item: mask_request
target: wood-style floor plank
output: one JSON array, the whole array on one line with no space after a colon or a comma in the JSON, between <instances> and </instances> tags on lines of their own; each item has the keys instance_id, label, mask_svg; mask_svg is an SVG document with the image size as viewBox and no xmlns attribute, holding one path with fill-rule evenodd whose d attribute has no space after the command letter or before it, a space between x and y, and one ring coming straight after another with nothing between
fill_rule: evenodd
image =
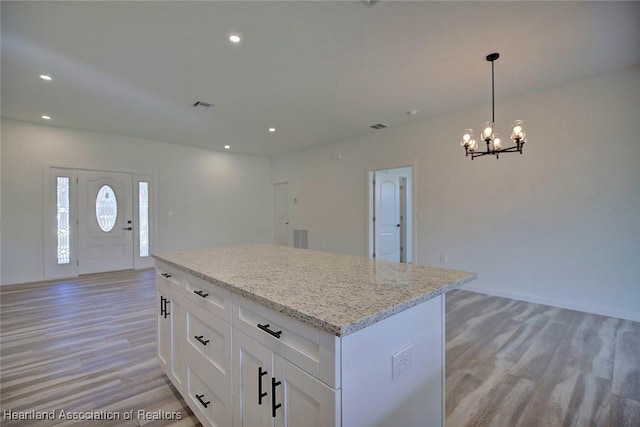
<instances>
[{"instance_id":1,"label":"wood-style floor plank","mask_svg":"<svg viewBox=\"0 0 640 427\"><path fill-rule=\"evenodd\" d=\"M447 366L446 405L447 426L587 426L638 427L640 398L638 391L640 375L640 324L607 317L471 293L457 290L447 294L447 325L454 324L451 329L447 326L446 360Z\"/></svg>"},{"instance_id":2,"label":"wood-style floor plank","mask_svg":"<svg viewBox=\"0 0 640 427\"><path fill-rule=\"evenodd\" d=\"M448 293L446 299L446 427L581 426L640 427L640 323L484 295L460 290ZM156 325L154 273L149 270L90 275L71 280L0 287L0 404L3 411L64 411L71 412L104 411L114 414L142 411L180 414L181 419L165 420L107 420L75 422L69 420L21 421L6 419L0 410L0 423L4 426L166 426L177 427L199 425L182 398L164 374L156 361Z\"/></svg>"},{"instance_id":3,"label":"wood-style floor plank","mask_svg":"<svg viewBox=\"0 0 640 427\"><path fill-rule=\"evenodd\" d=\"M153 270L120 272L85 276L76 279L1 287L0 292L0 423L4 426L136 426L145 425L177 427L199 425L197 420L156 362L155 276ZM77 421L60 419L60 411L73 414L99 413L120 415L120 420L105 420ZM5 409L17 413L29 411L44 413L55 411L55 420L11 420L4 416ZM139 417L138 411L142 411L141 415L168 414L169 420L148 420L146 416ZM124 414L133 411L133 419L124 421Z\"/></svg>"}]
</instances>

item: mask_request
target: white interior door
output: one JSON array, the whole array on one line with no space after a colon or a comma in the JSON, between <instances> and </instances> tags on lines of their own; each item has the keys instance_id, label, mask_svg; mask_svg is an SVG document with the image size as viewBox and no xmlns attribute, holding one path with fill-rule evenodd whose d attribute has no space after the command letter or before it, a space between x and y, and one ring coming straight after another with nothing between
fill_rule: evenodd
<instances>
[{"instance_id":1,"label":"white interior door","mask_svg":"<svg viewBox=\"0 0 640 427\"><path fill-rule=\"evenodd\" d=\"M399 179L399 187L400 195L399 199L400 201L399 208L400 216L399 214L400 234L400 262L404 263L408 262L407 251L408 247L407 242L407 194L408 190L406 177L400 176Z\"/></svg>"},{"instance_id":2,"label":"white interior door","mask_svg":"<svg viewBox=\"0 0 640 427\"><path fill-rule=\"evenodd\" d=\"M400 188L399 177L395 174L389 174L382 171L375 174L376 183L375 188L375 255L376 259L399 262L400 258Z\"/></svg>"},{"instance_id":3,"label":"white interior door","mask_svg":"<svg viewBox=\"0 0 640 427\"><path fill-rule=\"evenodd\" d=\"M132 174L95 171L78 171L78 216L79 258L78 273L82 274L131 269L133 268L133 237Z\"/></svg>"},{"instance_id":4,"label":"white interior door","mask_svg":"<svg viewBox=\"0 0 640 427\"><path fill-rule=\"evenodd\" d=\"M281 245L290 246L290 230L289 207L289 184L287 182L283 183L274 184L274 244Z\"/></svg>"}]
</instances>

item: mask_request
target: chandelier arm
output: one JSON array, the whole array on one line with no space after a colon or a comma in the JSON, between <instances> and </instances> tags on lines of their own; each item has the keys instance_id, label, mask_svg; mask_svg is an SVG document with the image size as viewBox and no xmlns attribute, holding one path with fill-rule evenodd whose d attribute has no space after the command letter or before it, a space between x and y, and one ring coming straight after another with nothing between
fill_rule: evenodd
<instances>
[{"instance_id":1,"label":"chandelier arm","mask_svg":"<svg viewBox=\"0 0 640 427\"><path fill-rule=\"evenodd\" d=\"M495 150L491 151L482 152L471 152L472 161L475 157L480 157L488 155L496 155L496 158L497 157L499 153L505 153L518 152L522 155L522 145L518 146L517 145L509 147ZM467 157L469 153L467 150Z\"/></svg>"}]
</instances>

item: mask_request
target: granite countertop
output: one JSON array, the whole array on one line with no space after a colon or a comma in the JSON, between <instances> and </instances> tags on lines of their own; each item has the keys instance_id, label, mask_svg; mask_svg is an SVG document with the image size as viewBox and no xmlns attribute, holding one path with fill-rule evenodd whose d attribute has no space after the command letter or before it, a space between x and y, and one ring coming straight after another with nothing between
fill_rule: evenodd
<instances>
[{"instance_id":1,"label":"granite countertop","mask_svg":"<svg viewBox=\"0 0 640 427\"><path fill-rule=\"evenodd\" d=\"M338 336L345 336L374 323L460 286L476 278L476 273L375 260L366 258L263 244L154 254L156 259L248 298L268 307Z\"/></svg>"}]
</instances>

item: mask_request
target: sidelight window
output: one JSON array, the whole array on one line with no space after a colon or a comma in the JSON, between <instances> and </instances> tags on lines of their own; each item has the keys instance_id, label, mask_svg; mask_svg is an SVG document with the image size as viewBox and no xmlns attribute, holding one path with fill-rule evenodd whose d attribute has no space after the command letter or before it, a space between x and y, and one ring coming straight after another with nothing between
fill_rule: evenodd
<instances>
[{"instance_id":1,"label":"sidelight window","mask_svg":"<svg viewBox=\"0 0 640 427\"><path fill-rule=\"evenodd\" d=\"M149 257L149 196L148 192L149 186L149 182L140 181L139 184L139 257Z\"/></svg>"},{"instance_id":2,"label":"sidelight window","mask_svg":"<svg viewBox=\"0 0 640 427\"><path fill-rule=\"evenodd\" d=\"M70 178L68 177L59 176L57 179L57 264L70 264L70 223L69 219L70 215L69 194Z\"/></svg>"}]
</instances>

